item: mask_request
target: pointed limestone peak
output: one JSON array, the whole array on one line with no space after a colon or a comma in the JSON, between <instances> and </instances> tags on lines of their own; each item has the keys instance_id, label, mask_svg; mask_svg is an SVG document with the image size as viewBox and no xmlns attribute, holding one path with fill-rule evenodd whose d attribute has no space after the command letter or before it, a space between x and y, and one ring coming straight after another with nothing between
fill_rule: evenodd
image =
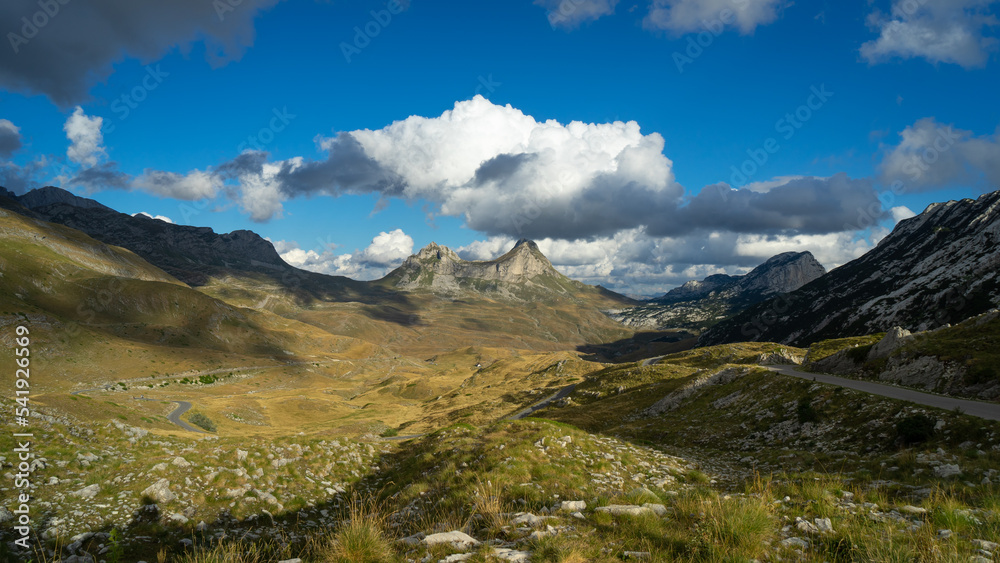
<instances>
[{"instance_id":1,"label":"pointed limestone peak","mask_svg":"<svg viewBox=\"0 0 1000 563\"><path fill-rule=\"evenodd\" d=\"M419 262L436 261L445 261L460 262L461 258L452 250L448 246L439 245L435 242L431 242L410 258Z\"/></svg>"},{"instance_id":2,"label":"pointed limestone peak","mask_svg":"<svg viewBox=\"0 0 1000 563\"><path fill-rule=\"evenodd\" d=\"M544 268L552 268L552 262L549 261L535 243L535 241L523 238L515 243L513 248L508 252L495 260L498 262L505 260L509 260L517 256L523 255L529 260L533 259L541 263Z\"/></svg>"},{"instance_id":3,"label":"pointed limestone peak","mask_svg":"<svg viewBox=\"0 0 1000 563\"><path fill-rule=\"evenodd\" d=\"M744 276L739 283L742 291L757 291L765 294L778 293L786 293L795 290L825 274L826 270L809 251L805 252L787 252L773 256Z\"/></svg>"},{"instance_id":4,"label":"pointed limestone peak","mask_svg":"<svg viewBox=\"0 0 1000 563\"><path fill-rule=\"evenodd\" d=\"M498 258L486 261L468 261L461 259L451 248L433 243L427 245L416 254L407 259L402 266L387 276L398 287L406 288L425 287L451 287L460 280L467 279L515 283L523 283L541 275L562 278L533 241L524 239L517 242L513 248Z\"/></svg>"}]
</instances>

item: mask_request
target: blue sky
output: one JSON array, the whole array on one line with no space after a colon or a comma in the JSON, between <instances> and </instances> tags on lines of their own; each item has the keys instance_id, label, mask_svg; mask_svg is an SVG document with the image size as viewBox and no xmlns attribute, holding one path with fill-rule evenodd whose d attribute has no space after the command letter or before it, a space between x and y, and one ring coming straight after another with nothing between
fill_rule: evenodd
<instances>
[{"instance_id":1,"label":"blue sky","mask_svg":"<svg viewBox=\"0 0 1000 563\"><path fill-rule=\"evenodd\" d=\"M223 232L249 228L271 239L291 263L312 269L364 278L376 277L431 240L454 247L466 258L487 258L509 248L520 236L532 236L565 274L634 294L651 294L715 272L742 272L777 252L809 250L831 268L870 249L895 223L935 201L976 196L1000 184L996 0L922 0L845 3L774 0L568 0L388 3L381 1L182 0L165 7L144 7L117 0L47 7L36 1L16 0L0 8L7 42L0 49L0 181L17 192L53 183L128 213L144 212Z\"/></svg>"}]
</instances>

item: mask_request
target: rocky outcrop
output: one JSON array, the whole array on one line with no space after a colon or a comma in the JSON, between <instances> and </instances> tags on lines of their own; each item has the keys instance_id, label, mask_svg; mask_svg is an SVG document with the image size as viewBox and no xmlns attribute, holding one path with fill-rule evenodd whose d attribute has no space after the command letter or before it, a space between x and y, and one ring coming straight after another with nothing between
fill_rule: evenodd
<instances>
[{"instance_id":1,"label":"rocky outcrop","mask_svg":"<svg viewBox=\"0 0 1000 563\"><path fill-rule=\"evenodd\" d=\"M918 216L899 222L891 234L882 240L875 249L789 294L785 299L763 302L711 328L700 337L699 345L711 345L741 341L765 341L804 346L819 340L877 333L896 326L913 331L921 331L959 322L995 307L1000 298L1000 196L1000 191L984 195L976 200L967 199L931 205Z\"/></svg>"},{"instance_id":2,"label":"rocky outcrop","mask_svg":"<svg viewBox=\"0 0 1000 563\"><path fill-rule=\"evenodd\" d=\"M970 377L970 361L976 351L983 351L980 344L975 345L960 357L939 357L926 351L928 344L933 344L932 349L939 350L943 347L935 342L941 338L956 339L956 330L964 334L981 332L985 335L995 334L1000 327L1000 311L992 310L953 327L949 325L930 331L913 333L900 327L892 327L879 342L867 347L854 347L846 348L810 364L810 369L820 372L866 378L908 387L912 387L949 395L988 400L1000 399L1000 380L996 376Z\"/></svg>"},{"instance_id":3,"label":"rocky outcrop","mask_svg":"<svg viewBox=\"0 0 1000 563\"><path fill-rule=\"evenodd\" d=\"M906 344L912 332L897 326L889 330L883 338L872 347L867 357L868 361L873 361L887 358L896 350Z\"/></svg>"},{"instance_id":4,"label":"rocky outcrop","mask_svg":"<svg viewBox=\"0 0 1000 563\"><path fill-rule=\"evenodd\" d=\"M555 279L566 278L558 273L533 241L522 239L507 253L491 261L464 261L451 248L432 243L422 249L416 254L408 258L399 268L388 275L386 279L392 280L393 284L401 289L434 288L456 288L462 279L521 284L528 282L539 276L548 276Z\"/></svg>"}]
</instances>

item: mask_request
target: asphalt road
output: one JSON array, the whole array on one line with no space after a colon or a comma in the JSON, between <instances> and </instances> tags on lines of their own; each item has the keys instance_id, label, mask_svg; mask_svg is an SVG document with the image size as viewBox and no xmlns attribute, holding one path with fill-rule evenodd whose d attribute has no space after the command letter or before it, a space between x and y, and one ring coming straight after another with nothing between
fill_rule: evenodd
<instances>
[{"instance_id":1,"label":"asphalt road","mask_svg":"<svg viewBox=\"0 0 1000 563\"><path fill-rule=\"evenodd\" d=\"M196 428L181 420L179 417L189 410L192 406L191 402L181 401L170 401L178 404L178 407L168 415L169 421L186 430L199 433L206 433L203 430Z\"/></svg>"},{"instance_id":2,"label":"asphalt road","mask_svg":"<svg viewBox=\"0 0 1000 563\"><path fill-rule=\"evenodd\" d=\"M639 366L648 366L653 365L657 363L666 356L657 356L651 358L643 359Z\"/></svg>"},{"instance_id":3,"label":"asphalt road","mask_svg":"<svg viewBox=\"0 0 1000 563\"><path fill-rule=\"evenodd\" d=\"M552 402L565 397L572 393L577 385L578 384L572 384L561 389L552 395L509 417L509 420L516 420L524 418L547 406Z\"/></svg>"},{"instance_id":4,"label":"asphalt road","mask_svg":"<svg viewBox=\"0 0 1000 563\"><path fill-rule=\"evenodd\" d=\"M799 370L792 366L782 365L778 366L762 366L775 372L790 376L853 389L890 398L902 400L922 405L948 410L960 409L966 414L989 420L1000 420L1000 404L955 398L925 393L909 389L886 385L873 382L849 379L827 374L804 372Z\"/></svg>"},{"instance_id":5,"label":"asphalt road","mask_svg":"<svg viewBox=\"0 0 1000 563\"><path fill-rule=\"evenodd\" d=\"M192 432L201 433L207 432L192 426L180 419L183 414L192 408L192 403L185 401L168 401L176 404L179 406L168 415L168 420L181 428ZM96 388L92 389L86 389L74 391L70 395L84 394L91 391L96 391L105 390L108 388ZM160 401L159 399L141 398L136 400L155 401Z\"/></svg>"}]
</instances>

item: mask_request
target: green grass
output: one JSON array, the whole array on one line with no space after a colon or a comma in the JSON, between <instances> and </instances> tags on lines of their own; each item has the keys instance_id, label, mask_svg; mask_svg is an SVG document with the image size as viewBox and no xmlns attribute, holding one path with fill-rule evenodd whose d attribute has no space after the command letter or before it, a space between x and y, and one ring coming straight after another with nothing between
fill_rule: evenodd
<instances>
[{"instance_id":1,"label":"green grass","mask_svg":"<svg viewBox=\"0 0 1000 563\"><path fill-rule=\"evenodd\" d=\"M873 345L882 339L886 333L877 333L864 336L843 338L826 340L814 343L809 348L806 363L811 363L816 362L832 355L842 350L858 347L865 347Z\"/></svg>"}]
</instances>

